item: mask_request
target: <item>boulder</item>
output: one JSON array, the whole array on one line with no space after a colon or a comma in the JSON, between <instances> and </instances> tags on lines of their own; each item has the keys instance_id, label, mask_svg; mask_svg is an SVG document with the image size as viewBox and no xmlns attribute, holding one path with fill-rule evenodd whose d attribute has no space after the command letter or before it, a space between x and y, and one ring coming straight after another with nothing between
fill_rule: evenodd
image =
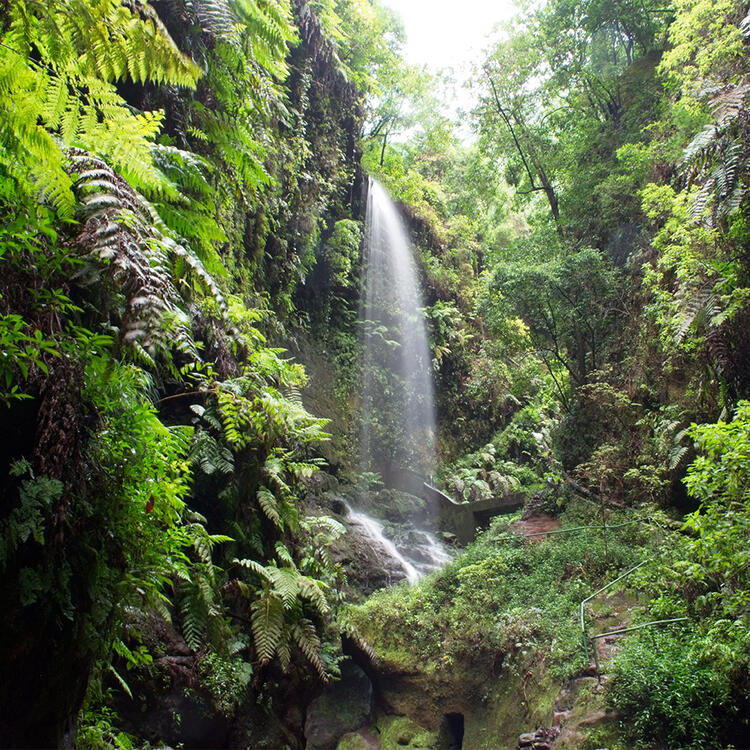
<instances>
[{"instance_id":1,"label":"boulder","mask_svg":"<svg viewBox=\"0 0 750 750\"><path fill-rule=\"evenodd\" d=\"M312 701L308 708L305 723L306 750L335 750L339 741L343 736L368 724L372 716L373 690L370 680L361 668L351 663L344 663L342 670L342 677L334 685Z\"/></svg>"}]
</instances>

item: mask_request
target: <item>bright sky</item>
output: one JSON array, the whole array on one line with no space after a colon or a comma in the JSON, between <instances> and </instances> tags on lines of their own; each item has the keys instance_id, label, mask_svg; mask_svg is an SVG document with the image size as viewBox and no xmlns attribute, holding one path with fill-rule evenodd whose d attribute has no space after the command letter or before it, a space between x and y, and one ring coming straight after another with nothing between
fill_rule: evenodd
<instances>
[{"instance_id":1,"label":"bright sky","mask_svg":"<svg viewBox=\"0 0 750 750\"><path fill-rule=\"evenodd\" d=\"M498 25L510 19L518 10L513 0L381 0L384 4L395 10L402 19L407 37L404 53L407 62L420 66L426 65L431 72L446 70L456 82L451 94L445 91L447 109L445 114L460 121L458 133L463 140L471 140L468 121L460 117L460 111L469 112L475 104L474 96L462 85L470 78L473 68L483 60L483 51L489 44L488 38Z\"/></svg>"},{"instance_id":2,"label":"bright sky","mask_svg":"<svg viewBox=\"0 0 750 750\"><path fill-rule=\"evenodd\" d=\"M473 63L480 61L482 49L487 45L486 39L496 25L509 19L516 10L513 0L383 0L384 4L396 10L403 20L407 35L405 55L408 62L419 65L425 64L433 71L450 67L454 68L456 78L462 80L467 76Z\"/></svg>"}]
</instances>

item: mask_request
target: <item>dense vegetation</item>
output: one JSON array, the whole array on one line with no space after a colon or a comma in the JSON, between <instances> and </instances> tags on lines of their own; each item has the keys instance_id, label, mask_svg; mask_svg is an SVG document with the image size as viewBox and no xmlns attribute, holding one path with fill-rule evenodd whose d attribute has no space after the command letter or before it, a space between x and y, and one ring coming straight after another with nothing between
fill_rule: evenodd
<instances>
[{"instance_id":1,"label":"dense vegetation","mask_svg":"<svg viewBox=\"0 0 750 750\"><path fill-rule=\"evenodd\" d=\"M612 747L721 748L742 745L750 732L750 336L750 108L750 15L739 0L550 1L517 17L476 65L470 143L441 111L442 83L403 61L399 20L376 0L11 0L0 14L0 397L7 437L0 452L0 564L3 576L0 746L121 747L152 742L200 744L183 717L198 712L215 717L217 742L261 748L303 747L304 705L340 672L343 640L366 654L368 639L384 659L424 668L436 679L479 658L522 679L543 669L563 682L586 669L576 626L577 604L595 588L648 557L628 583L633 622L680 618L668 627L635 631L612 657L606 699L622 717L616 732L600 740ZM364 174L376 175L401 205L419 256L437 387L441 486L466 503L519 491L570 526L628 523L612 536L571 534L530 546L497 522L473 547L423 584L380 592L356 610L344 607L345 573L329 552L345 529L304 500L323 461L342 482L355 482L359 358L358 321ZM393 453L404 436L386 434ZM309 376L286 350L309 362Z\"/></svg>"}]
</instances>

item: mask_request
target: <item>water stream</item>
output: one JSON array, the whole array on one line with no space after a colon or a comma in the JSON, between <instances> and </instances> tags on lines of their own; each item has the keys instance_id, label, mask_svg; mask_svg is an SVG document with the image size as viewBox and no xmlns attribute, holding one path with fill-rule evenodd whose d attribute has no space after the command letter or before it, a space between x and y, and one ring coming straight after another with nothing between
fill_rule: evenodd
<instances>
[{"instance_id":1,"label":"water stream","mask_svg":"<svg viewBox=\"0 0 750 750\"><path fill-rule=\"evenodd\" d=\"M420 573L417 569L398 549L394 543L383 532L383 524L362 511L354 510L350 505L346 504L349 519L355 526L359 526L362 534L368 538L375 547L379 547L403 569L406 579L412 584L420 578Z\"/></svg>"},{"instance_id":2,"label":"water stream","mask_svg":"<svg viewBox=\"0 0 750 750\"><path fill-rule=\"evenodd\" d=\"M360 467L362 472L377 471L388 486L390 470L399 467L430 475L435 467L435 414L432 378L433 372L416 265L406 227L396 206L380 184L371 178L368 189L362 300L360 315L363 332L362 424L360 438ZM432 533L413 524L401 537L398 544L386 536L383 524L361 508L349 508L350 518L371 541L402 567L408 581L412 582L448 561L451 557Z\"/></svg>"},{"instance_id":3,"label":"water stream","mask_svg":"<svg viewBox=\"0 0 750 750\"><path fill-rule=\"evenodd\" d=\"M381 470L389 464L400 464L429 475L435 467L435 416L432 377L432 361L428 345L421 296L411 243L398 209L380 184L371 179L367 202L365 258L361 315L364 339L361 451L362 470Z\"/></svg>"},{"instance_id":4,"label":"water stream","mask_svg":"<svg viewBox=\"0 0 750 750\"><path fill-rule=\"evenodd\" d=\"M350 523L357 528L362 535L369 539L373 547L380 550L393 560L403 572L405 579L410 583L416 582L420 577L436 570L452 558L434 534L422 529L414 529L408 533L409 543L400 546L386 535L383 523L363 511L354 509L350 504L344 501Z\"/></svg>"}]
</instances>

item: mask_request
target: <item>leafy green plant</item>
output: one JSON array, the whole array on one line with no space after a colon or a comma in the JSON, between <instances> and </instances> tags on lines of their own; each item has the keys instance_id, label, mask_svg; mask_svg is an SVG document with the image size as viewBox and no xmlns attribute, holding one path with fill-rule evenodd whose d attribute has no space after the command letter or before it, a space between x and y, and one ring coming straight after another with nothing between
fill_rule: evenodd
<instances>
[{"instance_id":1,"label":"leafy green plant","mask_svg":"<svg viewBox=\"0 0 750 750\"><path fill-rule=\"evenodd\" d=\"M614 663L610 695L614 706L629 717L622 724L627 734L638 743L637 747L649 747L655 740L675 749L722 747L718 739L726 729L736 709L731 697L732 687L731 672L718 668L706 649L707 640L699 635L662 628L630 636Z\"/></svg>"},{"instance_id":2,"label":"leafy green plant","mask_svg":"<svg viewBox=\"0 0 750 750\"><path fill-rule=\"evenodd\" d=\"M245 698L248 685L252 676L253 671L251 665L235 656L222 657L214 653L207 653L201 657L198 668L202 683L210 692L215 706L224 715L231 716Z\"/></svg>"},{"instance_id":3,"label":"leafy green plant","mask_svg":"<svg viewBox=\"0 0 750 750\"><path fill-rule=\"evenodd\" d=\"M581 666L580 632L574 615L578 603L608 576L642 558L646 537L636 526L625 527L606 538L598 532L573 533L545 541L525 541L510 530L508 519L496 519L486 533L442 569L415 586L396 588L376 593L362 605L349 611L349 616L380 657L400 666L438 675L466 668L474 674L478 658L490 665L499 663L521 675L532 664L542 663L560 677L575 673ZM592 524L591 509L573 506L562 515L563 527Z\"/></svg>"},{"instance_id":4,"label":"leafy green plant","mask_svg":"<svg viewBox=\"0 0 750 750\"><path fill-rule=\"evenodd\" d=\"M75 201L64 148L75 146L103 155L136 185L160 193L169 185L153 164L150 146L162 123L159 112L133 112L117 92L116 81L126 78L141 83L153 82L185 87L194 87L200 70L188 57L180 53L153 10L145 3L137 9L120 5L112 0L69 0L53 7L33 1L13 3L0 50L3 74L0 86L2 127L6 135L3 163L11 166L11 174L24 181L25 171L63 217L72 218Z\"/></svg>"}]
</instances>

